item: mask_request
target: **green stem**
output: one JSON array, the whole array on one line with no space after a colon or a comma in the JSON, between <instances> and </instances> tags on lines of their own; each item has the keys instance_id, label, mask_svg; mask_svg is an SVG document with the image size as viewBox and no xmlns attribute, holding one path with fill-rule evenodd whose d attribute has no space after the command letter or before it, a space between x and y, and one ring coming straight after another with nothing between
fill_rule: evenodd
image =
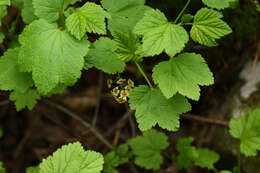
<instances>
[{"instance_id":1,"label":"green stem","mask_svg":"<svg viewBox=\"0 0 260 173\"><path fill-rule=\"evenodd\" d=\"M135 63L138 68L138 69L141 73L143 77L144 77L150 88L154 88L153 87L145 73L141 67L136 61Z\"/></svg>"},{"instance_id":2,"label":"green stem","mask_svg":"<svg viewBox=\"0 0 260 173\"><path fill-rule=\"evenodd\" d=\"M241 156L240 147L238 147L238 153L237 157L238 167L238 173L241 173Z\"/></svg>"},{"instance_id":3,"label":"green stem","mask_svg":"<svg viewBox=\"0 0 260 173\"><path fill-rule=\"evenodd\" d=\"M182 10L177 17L174 22L174 24L176 24L186 9L190 3L191 0L188 0L186 4L185 5Z\"/></svg>"}]
</instances>

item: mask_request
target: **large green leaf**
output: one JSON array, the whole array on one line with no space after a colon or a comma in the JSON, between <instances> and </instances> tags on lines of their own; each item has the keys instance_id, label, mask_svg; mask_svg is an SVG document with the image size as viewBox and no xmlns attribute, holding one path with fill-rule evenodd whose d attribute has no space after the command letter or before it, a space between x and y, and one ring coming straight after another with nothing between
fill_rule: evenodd
<instances>
[{"instance_id":1,"label":"large green leaf","mask_svg":"<svg viewBox=\"0 0 260 173\"><path fill-rule=\"evenodd\" d=\"M62 148L58 149L53 155L48 157L41 162L40 167L40 173L100 173L103 167L104 160L102 155L99 153L92 151L85 151L79 142L75 142L67 145L62 146Z\"/></svg>"},{"instance_id":2,"label":"large green leaf","mask_svg":"<svg viewBox=\"0 0 260 173\"><path fill-rule=\"evenodd\" d=\"M117 48L116 43L112 40L108 38L101 37L100 39L95 42L94 42L93 46L90 50L88 54L85 58L85 66L86 70L88 67L94 66L99 69L107 73L113 74L123 72L123 71L125 67L125 63L121 60L119 58L115 51Z\"/></svg>"},{"instance_id":3,"label":"large green leaf","mask_svg":"<svg viewBox=\"0 0 260 173\"><path fill-rule=\"evenodd\" d=\"M213 75L210 70L204 59L199 54L191 53L184 53L175 58L170 59L172 60L162 62L155 66L153 70L153 78L155 82L159 84L159 87L164 95L168 98L170 98L176 94L177 92L194 100L198 100L200 96L200 89L199 85L209 85L214 83Z\"/></svg>"},{"instance_id":4,"label":"large green leaf","mask_svg":"<svg viewBox=\"0 0 260 173\"><path fill-rule=\"evenodd\" d=\"M3 90L15 90L21 92L25 92L29 87L33 85L33 82L31 74L26 72L21 72L19 71L18 62L18 58L19 48L14 48L16 49L8 49L0 59L0 89Z\"/></svg>"},{"instance_id":5,"label":"large green leaf","mask_svg":"<svg viewBox=\"0 0 260 173\"><path fill-rule=\"evenodd\" d=\"M142 85L141 86L135 87L129 97L130 97L129 104L130 102L130 108L136 111L135 115L138 123L139 128L143 131L150 129L157 124L161 127L168 130L173 131L178 130L179 126L179 114L189 111L191 107L186 98L178 94L167 100L158 88L151 89L146 86Z\"/></svg>"},{"instance_id":6,"label":"large green leaf","mask_svg":"<svg viewBox=\"0 0 260 173\"><path fill-rule=\"evenodd\" d=\"M157 55L163 52L164 51L171 57L178 53L182 51L189 39L188 35L186 31L182 26L170 23L162 12L153 9L146 12L144 18L141 19L137 24L134 29L134 32L139 35L143 35L143 47L144 55L147 56L152 56Z\"/></svg>"},{"instance_id":7,"label":"large green leaf","mask_svg":"<svg viewBox=\"0 0 260 173\"><path fill-rule=\"evenodd\" d=\"M106 28L105 17L109 17L109 14L103 10L104 9L100 6L95 4L96 3L87 2L85 5L80 8L66 19L66 25L71 34L75 36L79 40L83 37L86 32L91 32L101 34L106 34Z\"/></svg>"},{"instance_id":8,"label":"large green leaf","mask_svg":"<svg viewBox=\"0 0 260 173\"><path fill-rule=\"evenodd\" d=\"M48 93L55 88L58 84L62 84L68 86L74 84L81 75L81 71L84 65L84 57L87 53L89 49L89 42L85 39L79 41L73 38L68 32L60 30L55 24L49 24L45 19L41 19L33 22L25 28L24 32L20 35L19 40L22 46L20 51L18 60L19 64L21 70L25 71L32 72L33 79L37 88L40 93L44 95Z\"/></svg>"},{"instance_id":9,"label":"large green leaf","mask_svg":"<svg viewBox=\"0 0 260 173\"><path fill-rule=\"evenodd\" d=\"M163 133L152 129L143 133L143 136L138 136L129 140L128 143L132 149L133 154L136 156L135 159L135 164L136 164L146 169L149 169L158 170L163 162L163 158L161 154L161 151L167 148L169 144L167 136Z\"/></svg>"},{"instance_id":10,"label":"large green leaf","mask_svg":"<svg viewBox=\"0 0 260 173\"><path fill-rule=\"evenodd\" d=\"M231 28L223 21L221 20L222 16L220 13L214 10L206 8L203 8L198 11L194 17L194 22L190 33L191 37L194 41L206 46L217 46L216 38L217 39L218 39L232 32Z\"/></svg>"},{"instance_id":11,"label":"large green leaf","mask_svg":"<svg viewBox=\"0 0 260 173\"><path fill-rule=\"evenodd\" d=\"M149 8L143 4L145 4L145 0L102 0L101 2L103 7L106 9L111 16L112 17L108 19L108 27L111 32L120 32L124 33L130 31L132 31L137 22L141 19L144 13L144 12Z\"/></svg>"},{"instance_id":12,"label":"large green leaf","mask_svg":"<svg viewBox=\"0 0 260 173\"><path fill-rule=\"evenodd\" d=\"M254 110L249 110L246 114L241 117L237 119L232 119L229 126L230 128L230 134L235 138L241 139L240 140L240 150L244 155L249 156L256 156L257 154L257 150L260 150L260 110L259 108Z\"/></svg>"}]
</instances>

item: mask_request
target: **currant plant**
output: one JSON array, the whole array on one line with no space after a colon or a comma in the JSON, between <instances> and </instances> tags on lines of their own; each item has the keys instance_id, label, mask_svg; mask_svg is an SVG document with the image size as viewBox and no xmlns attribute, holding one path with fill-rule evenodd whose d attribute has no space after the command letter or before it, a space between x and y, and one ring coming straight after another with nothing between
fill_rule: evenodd
<instances>
[{"instance_id":1,"label":"currant plant","mask_svg":"<svg viewBox=\"0 0 260 173\"><path fill-rule=\"evenodd\" d=\"M142 136L138 136L115 148L104 156L93 151L85 151L79 142L66 145L41 162L39 167L29 167L26 172L57 173L82 173L86 172L93 173L100 173L104 165L104 172L109 173L117 172L116 168L132 159L136 165L146 169L158 170L163 162L163 152L170 145L167 137L164 133L151 129L156 125L170 131L176 131L180 128L179 115L192 110L188 99L198 101L200 97L200 87L214 84L214 77L202 55L191 52L183 52L189 41L209 47L218 46L217 40L231 33L231 28L223 21L221 12L217 11L228 7L237 0L201 0L207 7L202 8L193 14L184 14L191 0L187 0L186 4L177 16L175 20L171 21L158 9L154 9L146 5L145 0L101 0L101 4L87 2L78 8L74 8L75 3L82 2L78 0L0 0L0 27L3 17L7 15L7 6L13 5L21 8L21 16L26 26L18 37L17 44L8 45L8 48L0 59L0 89L4 91L10 91L10 100L14 101L17 111L27 108L31 110L42 97L48 97L61 92L66 88L74 85L85 71L93 67L112 75L123 73L128 63L133 62L148 84L134 87L132 80L121 79L117 81L118 86L113 86L110 82L111 92L120 103L128 101L128 95L130 108L136 111L135 116L140 130L144 132ZM254 110L239 119L231 121L230 132L233 137L240 139L240 152L246 156L255 156L260 148L259 144L260 136L258 126L260 121L258 120L259 110ZM180 139L177 144L178 155L172 157L177 163L179 169L187 168L192 164L218 172L214 165L220 158L217 153L206 148L198 149L191 145L194 139L192 137ZM169 59L161 62L154 66L152 72L153 82L149 80L142 66L142 62L147 58L154 58L164 52ZM10 33L0 31L0 44L8 36L14 34L10 28ZM88 35L92 33L98 37L95 41L88 39ZM226 173L230 171L220 171Z\"/></svg>"}]
</instances>

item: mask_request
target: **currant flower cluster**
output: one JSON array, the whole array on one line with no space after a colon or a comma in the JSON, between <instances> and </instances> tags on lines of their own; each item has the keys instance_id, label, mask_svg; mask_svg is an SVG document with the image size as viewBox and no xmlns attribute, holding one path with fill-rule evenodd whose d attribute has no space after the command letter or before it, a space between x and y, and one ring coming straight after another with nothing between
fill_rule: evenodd
<instances>
[{"instance_id":1,"label":"currant flower cluster","mask_svg":"<svg viewBox=\"0 0 260 173\"><path fill-rule=\"evenodd\" d=\"M128 79L119 78L121 79L116 80L115 84L117 85L114 87L112 87L113 82L110 78L107 82L108 84L108 88L112 88L111 91L112 96L114 97L117 102L121 104L127 102L129 96L134 86L134 82L130 79L126 80Z\"/></svg>"}]
</instances>

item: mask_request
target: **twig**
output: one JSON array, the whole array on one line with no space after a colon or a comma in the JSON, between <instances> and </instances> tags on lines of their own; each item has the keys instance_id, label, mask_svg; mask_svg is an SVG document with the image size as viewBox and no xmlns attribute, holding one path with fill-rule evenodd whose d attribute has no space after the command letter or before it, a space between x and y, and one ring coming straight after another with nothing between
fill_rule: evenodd
<instances>
[{"instance_id":1,"label":"twig","mask_svg":"<svg viewBox=\"0 0 260 173\"><path fill-rule=\"evenodd\" d=\"M98 132L96 128L95 128L89 123L82 119L80 116L61 105L50 101L48 100L43 100L42 102L46 104L47 105L51 106L68 115L77 120L84 126L90 130L97 138L109 148L112 148L112 145Z\"/></svg>"},{"instance_id":2,"label":"twig","mask_svg":"<svg viewBox=\"0 0 260 173\"><path fill-rule=\"evenodd\" d=\"M128 109L125 114L121 117L121 119L117 121L116 125L112 126L108 131L107 134L109 135L115 130L119 128L121 128L127 123L128 117L132 115L134 112L133 110L129 109Z\"/></svg>"},{"instance_id":3,"label":"twig","mask_svg":"<svg viewBox=\"0 0 260 173\"><path fill-rule=\"evenodd\" d=\"M92 126L95 127L98 117L100 106L102 93L103 85L103 72L100 71L99 75L98 88L97 103L95 110L94 116L92 122Z\"/></svg>"},{"instance_id":4,"label":"twig","mask_svg":"<svg viewBox=\"0 0 260 173\"><path fill-rule=\"evenodd\" d=\"M182 114L181 117L182 118L190 120L194 120L200 122L207 123L215 125L223 126L224 127L228 127L229 125L229 123L225 121L212 119L207 118L191 114Z\"/></svg>"}]
</instances>

